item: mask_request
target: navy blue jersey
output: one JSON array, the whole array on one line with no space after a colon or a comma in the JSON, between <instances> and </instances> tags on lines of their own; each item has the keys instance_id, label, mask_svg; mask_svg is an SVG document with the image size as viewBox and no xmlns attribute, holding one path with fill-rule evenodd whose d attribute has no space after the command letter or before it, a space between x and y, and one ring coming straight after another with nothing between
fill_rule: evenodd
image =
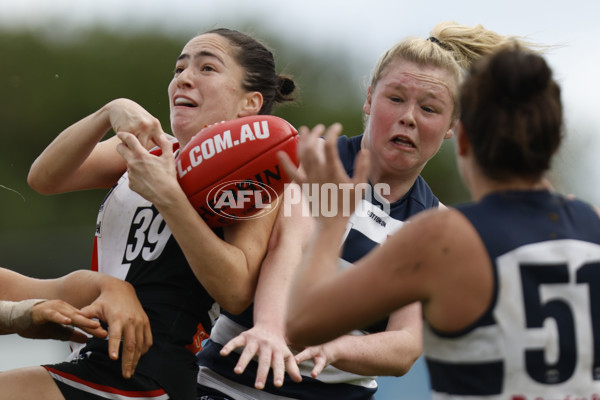
<instances>
[{"instance_id":1,"label":"navy blue jersey","mask_svg":"<svg viewBox=\"0 0 600 400\"><path fill-rule=\"evenodd\" d=\"M424 332L424 350L430 374L434 398L484 398L521 400L534 399L600 399L600 291L594 288L600 284L600 218L589 205L545 191L509 191L488 195L479 202L458 207L477 230L488 252L493 269L494 283L494 297L487 312L467 330L450 335L441 334L426 324Z\"/></svg>"},{"instance_id":2,"label":"navy blue jersey","mask_svg":"<svg viewBox=\"0 0 600 400\"><path fill-rule=\"evenodd\" d=\"M363 201L363 218L358 218L353 214L347 226L341 258L341 265L354 263L384 241L395 231L401 227L404 221L421 211L439 206L439 201L423 178L419 175L410 190L399 200L391 204L381 201L373 185L369 188L368 201ZM355 160L360 148L363 135L350 138L340 137L338 143L338 149L343 166L349 175L353 177ZM387 324L387 319L362 329L370 333L385 331Z\"/></svg>"},{"instance_id":3,"label":"navy blue jersey","mask_svg":"<svg viewBox=\"0 0 600 400\"><path fill-rule=\"evenodd\" d=\"M313 400L323 400L340 399L349 400L370 399L378 388L374 377L357 375L329 366L315 379L309 375L313 365L310 360L301 364L300 369L304 381L295 384L286 374L284 384L280 389L272 386L272 375L270 374L264 390L260 392L253 388L256 375L257 363L252 361L241 376L232 371L239 357L236 352L227 357L220 356L219 351L228 341L253 325L253 311L252 306L240 315L231 315L225 312L219 317L208 342L198 356L200 371L198 379L199 384L222 392L234 398L241 396L245 398L275 399L287 398ZM407 218L427 208L437 207L439 202L420 175L414 185L403 198L392 204L387 203L379 197L376 188L370 188L369 196L360 206L361 213L356 213L350 218L345 235L340 267L348 267L384 241L396 230L400 228ZM360 149L362 135L353 137L339 137L338 148L342 162L349 175L353 175L354 160ZM384 320L374 325L352 333L362 335L385 330L388 320Z\"/></svg>"}]
</instances>

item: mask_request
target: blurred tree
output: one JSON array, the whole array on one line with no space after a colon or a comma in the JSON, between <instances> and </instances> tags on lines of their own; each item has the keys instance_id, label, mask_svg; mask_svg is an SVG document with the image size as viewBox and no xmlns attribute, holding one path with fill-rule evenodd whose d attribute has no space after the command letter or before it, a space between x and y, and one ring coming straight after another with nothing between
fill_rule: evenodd
<instances>
[{"instance_id":1,"label":"blurred tree","mask_svg":"<svg viewBox=\"0 0 600 400\"><path fill-rule=\"evenodd\" d=\"M29 167L35 158L56 135L70 124L94 111L113 98L128 97L138 102L164 122L168 120L168 105L166 87L170 79L174 61L180 51L181 41L152 34L132 36L95 29L84 32L74 32L65 40L54 40L40 32L1 32L0 37L0 77L0 119L2 126L4 144L0 149L0 184L15 191L1 190L0 264L37 276L54 276L74 269L88 267L96 213L105 191L91 191L47 197L38 194L28 187L26 178Z\"/></svg>"}]
</instances>

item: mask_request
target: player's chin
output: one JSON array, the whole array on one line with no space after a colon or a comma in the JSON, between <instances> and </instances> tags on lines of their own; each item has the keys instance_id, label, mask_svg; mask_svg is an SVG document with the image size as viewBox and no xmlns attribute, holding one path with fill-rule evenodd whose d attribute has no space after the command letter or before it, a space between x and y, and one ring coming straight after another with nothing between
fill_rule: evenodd
<instances>
[{"instance_id":1,"label":"player's chin","mask_svg":"<svg viewBox=\"0 0 600 400\"><path fill-rule=\"evenodd\" d=\"M171 129L173 134L183 146L203 127L196 127L191 120L187 119L179 118L178 120L174 120L171 124Z\"/></svg>"}]
</instances>

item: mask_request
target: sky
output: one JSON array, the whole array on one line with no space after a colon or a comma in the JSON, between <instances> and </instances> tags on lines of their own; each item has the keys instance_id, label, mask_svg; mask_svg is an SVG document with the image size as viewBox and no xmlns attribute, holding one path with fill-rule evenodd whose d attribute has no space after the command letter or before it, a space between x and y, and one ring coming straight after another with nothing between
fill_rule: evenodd
<instances>
[{"instance_id":1,"label":"sky","mask_svg":"<svg viewBox=\"0 0 600 400\"><path fill-rule=\"evenodd\" d=\"M49 23L59 24L65 30L100 23L115 29L153 29L167 33L187 33L190 37L211 27L224 26L239 29L250 20L255 22L256 30L272 32L301 46L318 49L343 49L355 59L353 66L359 80L370 72L380 54L406 36L429 37L429 31L437 22L454 21L468 25L480 24L499 33L523 36L536 43L553 46L546 56L562 88L565 115L566 140L555 164L554 173L559 179L559 189L600 205L600 135L600 110L597 97L600 92L600 2L596 0L506 0L494 2L479 0L440 1L360 0L220 0L214 1L190 0L0 0L0 28L15 29L44 26Z\"/></svg>"}]
</instances>

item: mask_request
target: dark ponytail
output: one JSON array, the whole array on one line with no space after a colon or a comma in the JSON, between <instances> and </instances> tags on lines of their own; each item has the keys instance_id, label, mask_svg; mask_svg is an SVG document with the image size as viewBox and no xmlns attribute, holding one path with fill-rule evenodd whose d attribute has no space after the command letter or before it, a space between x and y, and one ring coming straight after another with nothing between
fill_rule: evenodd
<instances>
[{"instance_id":1,"label":"dark ponytail","mask_svg":"<svg viewBox=\"0 0 600 400\"><path fill-rule=\"evenodd\" d=\"M237 50L234 55L235 59L245 72L245 76L243 82L243 88L248 91L256 91L261 93L263 97L263 105L258 114L271 114L275 103L289 102L294 100L293 93L296 87L291 77L287 76L278 76L275 70L275 63L273 53L264 45L255 39L238 31L232 30L225 28L218 28L205 32L217 34L227 39Z\"/></svg>"},{"instance_id":2,"label":"dark ponytail","mask_svg":"<svg viewBox=\"0 0 600 400\"><path fill-rule=\"evenodd\" d=\"M518 176L537 180L550 168L551 158L558 148L562 138L562 120L563 114L559 87L553 79L551 69L542 57L515 45L511 45L504 48L481 62L475 64L461 90L461 120L477 161L485 174L492 179L503 179L509 177Z\"/></svg>"}]
</instances>

